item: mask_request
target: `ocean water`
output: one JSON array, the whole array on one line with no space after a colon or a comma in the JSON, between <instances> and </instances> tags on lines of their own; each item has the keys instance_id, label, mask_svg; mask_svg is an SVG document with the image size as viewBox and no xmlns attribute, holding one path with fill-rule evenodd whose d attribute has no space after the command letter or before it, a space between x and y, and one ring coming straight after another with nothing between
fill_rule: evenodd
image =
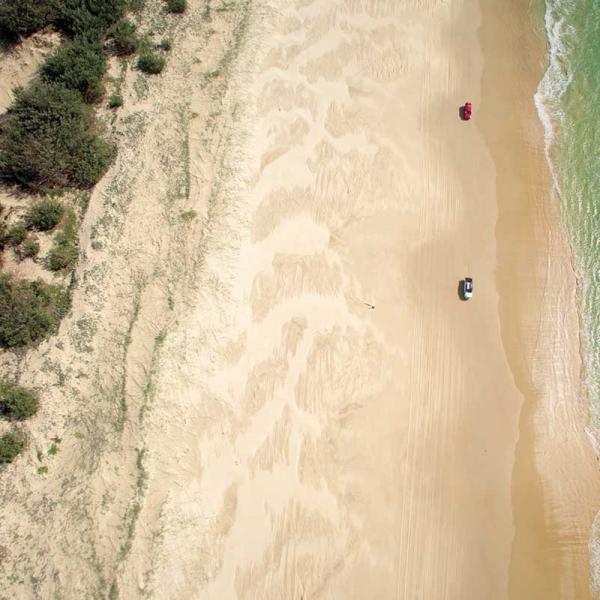
<instances>
[{"instance_id":1,"label":"ocean water","mask_svg":"<svg viewBox=\"0 0 600 600\"><path fill-rule=\"evenodd\" d=\"M568 233L573 245L578 277L587 385L589 395L591 430L600 431L600 0L545 0L545 27L548 40L549 66L539 86L535 99L539 114L545 128L547 156L553 176L555 192L561 203Z\"/></svg>"},{"instance_id":2,"label":"ocean water","mask_svg":"<svg viewBox=\"0 0 600 600\"><path fill-rule=\"evenodd\" d=\"M597 451L600 447L600 329L600 0L545 0L544 24L548 41L549 65L536 94L535 99L539 114L545 128L546 153L553 177L555 197L560 201L568 234L572 242L578 278L586 384L590 413L589 431ZM592 568L592 587L595 595L600 598L600 512L595 520L590 541Z\"/></svg>"}]
</instances>

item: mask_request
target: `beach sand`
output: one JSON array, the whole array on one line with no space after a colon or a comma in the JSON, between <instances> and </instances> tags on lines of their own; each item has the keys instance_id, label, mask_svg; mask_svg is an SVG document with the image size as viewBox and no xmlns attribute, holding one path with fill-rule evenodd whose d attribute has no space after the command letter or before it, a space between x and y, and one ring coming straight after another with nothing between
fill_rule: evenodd
<instances>
[{"instance_id":1,"label":"beach sand","mask_svg":"<svg viewBox=\"0 0 600 600\"><path fill-rule=\"evenodd\" d=\"M30 424L30 453L0 475L2 500L0 588L10 597L92 597L206 599L407 599L586 598L589 575L586 540L600 496L595 459L586 439L574 275L557 205L552 205L540 124L531 98L543 70L543 40L535 38L523 2L407 0L264 0L205 13L196 1L172 32L173 49L165 75L151 81L129 69L124 81L125 106L115 124L121 140L117 162L93 194L84 223L73 308L57 336L19 362L4 359L5 367L45 391L42 413ZM63 440L45 478L36 474L36 453L53 435ZM474 277L475 295L469 303L459 300L458 282L467 275ZM159 28L159 4L149 1L145 26ZM474 102L474 120L460 121L459 105Z\"/></svg>"}]
</instances>

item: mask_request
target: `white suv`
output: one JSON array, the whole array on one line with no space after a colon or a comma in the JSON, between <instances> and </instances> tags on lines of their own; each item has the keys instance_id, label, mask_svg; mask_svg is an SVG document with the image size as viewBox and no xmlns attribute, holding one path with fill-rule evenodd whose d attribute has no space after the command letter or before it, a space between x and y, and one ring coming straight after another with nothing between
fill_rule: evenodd
<instances>
[{"instance_id":1,"label":"white suv","mask_svg":"<svg viewBox=\"0 0 600 600\"><path fill-rule=\"evenodd\" d=\"M462 290L463 300L469 300L473 295L473 281L471 277L466 277L463 281Z\"/></svg>"}]
</instances>

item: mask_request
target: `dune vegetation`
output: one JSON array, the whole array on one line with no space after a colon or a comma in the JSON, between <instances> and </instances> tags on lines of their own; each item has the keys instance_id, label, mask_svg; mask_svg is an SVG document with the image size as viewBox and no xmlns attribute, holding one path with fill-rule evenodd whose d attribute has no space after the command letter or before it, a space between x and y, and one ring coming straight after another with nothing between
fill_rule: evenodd
<instances>
[{"instance_id":1,"label":"dune vegetation","mask_svg":"<svg viewBox=\"0 0 600 600\"><path fill-rule=\"evenodd\" d=\"M70 288L75 282L73 274L78 254L78 227L89 198L88 191L102 178L115 158L117 148L109 127L97 117L101 105L116 111L125 102L118 89L107 95L107 72L110 56L130 62L131 66L150 75L158 75L166 67L166 54L171 48L171 41L154 45L137 31L134 13L142 8L144 0L104 0L100 3L81 0L4 0L0 5L0 40L4 46L17 47L27 36L39 32L57 32L60 36L60 45L51 52L35 77L26 86L13 89L13 102L0 117L0 184L26 198L26 206L17 212L0 207L0 266L5 262L1 253L12 251L18 263L27 260L35 262L49 272L49 279L25 279L18 272L0 274L0 349L13 350L38 342L57 330L60 320L68 312ZM36 413L38 401L20 388L9 389L6 384L0 384L0 414L13 421ZM25 444L23 434L10 431L0 441L0 462L10 462ZM186 1L164 1L164 13L183 13L186 9ZM46 248L40 257L40 247Z\"/></svg>"}]
</instances>

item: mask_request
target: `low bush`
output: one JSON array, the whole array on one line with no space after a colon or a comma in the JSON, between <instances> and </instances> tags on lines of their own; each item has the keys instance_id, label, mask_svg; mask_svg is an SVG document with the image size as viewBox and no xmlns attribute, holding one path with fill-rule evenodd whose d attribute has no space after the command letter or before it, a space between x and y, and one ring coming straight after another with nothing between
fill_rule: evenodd
<instances>
[{"instance_id":1,"label":"low bush","mask_svg":"<svg viewBox=\"0 0 600 600\"><path fill-rule=\"evenodd\" d=\"M80 93L56 83L37 82L27 88L15 90L15 101L7 113L7 118L0 133L0 178L18 183L22 186L38 190L74 187L87 188L95 184L109 167L114 149L95 133L95 118L91 109L82 103Z\"/></svg>"},{"instance_id":2,"label":"low bush","mask_svg":"<svg viewBox=\"0 0 600 600\"><path fill-rule=\"evenodd\" d=\"M158 74L162 72L166 63L165 58L154 52L146 51L138 58L138 67L144 72L150 74Z\"/></svg>"},{"instance_id":3,"label":"low bush","mask_svg":"<svg viewBox=\"0 0 600 600\"><path fill-rule=\"evenodd\" d=\"M14 246L18 246L26 239L27 235L27 230L25 226L21 223L17 223L10 228L7 234L7 238L9 243Z\"/></svg>"},{"instance_id":4,"label":"low bush","mask_svg":"<svg viewBox=\"0 0 600 600\"><path fill-rule=\"evenodd\" d=\"M34 415L38 409L38 398L34 393L25 388L6 383L0 384L0 414L11 420L23 420Z\"/></svg>"},{"instance_id":5,"label":"low bush","mask_svg":"<svg viewBox=\"0 0 600 600\"><path fill-rule=\"evenodd\" d=\"M0 4L0 33L5 37L11 39L32 33L49 25L55 16L53 4L50 0L3 0Z\"/></svg>"},{"instance_id":6,"label":"low bush","mask_svg":"<svg viewBox=\"0 0 600 600\"><path fill-rule=\"evenodd\" d=\"M79 35L84 35L90 39L99 39L108 26L121 18L127 6L126 0L52 0L56 9L55 20L56 26L69 36L73 38Z\"/></svg>"},{"instance_id":7,"label":"low bush","mask_svg":"<svg viewBox=\"0 0 600 600\"><path fill-rule=\"evenodd\" d=\"M145 4L145 0L129 0L127 8L131 11L134 12L138 12L143 8Z\"/></svg>"},{"instance_id":8,"label":"low bush","mask_svg":"<svg viewBox=\"0 0 600 600\"><path fill-rule=\"evenodd\" d=\"M63 292L57 287L48 285L40 280L35 281L15 280L9 274L1 274L0 279L0 346L7 348L19 347L40 339L49 333L63 314L65 301Z\"/></svg>"},{"instance_id":9,"label":"low bush","mask_svg":"<svg viewBox=\"0 0 600 600\"><path fill-rule=\"evenodd\" d=\"M50 250L46 259L48 268L53 271L58 271L67 269L73 266L77 257L77 242L76 217L74 212L70 211L63 228L55 237L54 244Z\"/></svg>"},{"instance_id":10,"label":"low bush","mask_svg":"<svg viewBox=\"0 0 600 600\"><path fill-rule=\"evenodd\" d=\"M186 11L187 5L187 0L167 0L167 8L169 12L174 13L182 13Z\"/></svg>"},{"instance_id":11,"label":"low bush","mask_svg":"<svg viewBox=\"0 0 600 600\"><path fill-rule=\"evenodd\" d=\"M31 258L35 257L39 253L40 247L39 243L36 239L28 238L23 244L21 248L21 256L24 258Z\"/></svg>"},{"instance_id":12,"label":"low bush","mask_svg":"<svg viewBox=\"0 0 600 600\"><path fill-rule=\"evenodd\" d=\"M69 89L79 91L86 102L91 103L99 101L103 94L103 87L102 80L107 64L106 56L102 45L98 40L91 41L81 36L72 42L62 44L53 55L48 58L41 70L43 81L59 83Z\"/></svg>"},{"instance_id":13,"label":"low bush","mask_svg":"<svg viewBox=\"0 0 600 600\"><path fill-rule=\"evenodd\" d=\"M110 97L108 101L108 108L113 109L118 108L122 106L124 102L123 98L120 94L116 93L113 93Z\"/></svg>"},{"instance_id":14,"label":"low bush","mask_svg":"<svg viewBox=\"0 0 600 600\"><path fill-rule=\"evenodd\" d=\"M10 431L0 436L0 464L6 464L11 463L14 459L23 449L25 442L24 435L16 431Z\"/></svg>"},{"instance_id":15,"label":"low bush","mask_svg":"<svg viewBox=\"0 0 600 600\"><path fill-rule=\"evenodd\" d=\"M139 45L139 41L136 32L136 27L132 22L126 19L123 19L110 28L107 33L108 37L112 39L112 47L114 52L118 55L129 55L135 53Z\"/></svg>"},{"instance_id":16,"label":"low bush","mask_svg":"<svg viewBox=\"0 0 600 600\"><path fill-rule=\"evenodd\" d=\"M31 205L28 210L25 217L25 221L28 226L39 231L48 231L54 228L60 221L64 213L64 207L58 200L52 199L45 199L36 202Z\"/></svg>"}]
</instances>

